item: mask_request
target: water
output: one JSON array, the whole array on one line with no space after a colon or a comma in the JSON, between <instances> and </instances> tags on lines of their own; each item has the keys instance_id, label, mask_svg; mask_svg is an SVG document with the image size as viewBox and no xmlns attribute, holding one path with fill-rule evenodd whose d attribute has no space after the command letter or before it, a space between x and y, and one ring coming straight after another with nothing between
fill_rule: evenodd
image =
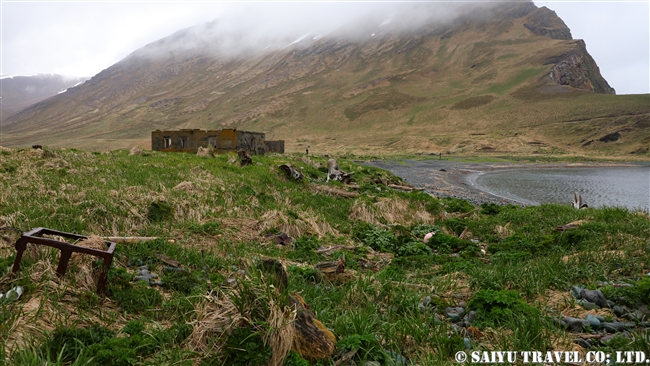
<instances>
[{"instance_id":1,"label":"water","mask_svg":"<svg viewBox=\"0 0 650 366\"><path fill-rule=\"evenodd\" d=\"M528 204L555 203L569 204L573 199L572 192L577 192L581 194L584 201L589 207L618 206L626 207L630 209L639 209L650 210L650 166L637 166L633 167L561 168L515 169L491 172L477 173L469 177L469 182L477 188L502 197Z\"/></svg>"}]
</instances>

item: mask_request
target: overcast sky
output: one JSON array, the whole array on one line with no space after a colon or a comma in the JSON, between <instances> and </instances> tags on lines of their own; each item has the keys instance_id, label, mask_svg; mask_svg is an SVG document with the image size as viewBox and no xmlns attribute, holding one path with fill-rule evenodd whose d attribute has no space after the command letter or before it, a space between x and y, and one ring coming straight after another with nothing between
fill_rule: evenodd
<instances>
[{"instance_id":1,"label":"overcast sky","mask_svg":"<svg viewBox=\"0 0 650 366\"><path fill-rule=\"evenodd\" d=\"M92 76L109 67L140 47L169 35L180 29L221 18L230 20L244 28L259 27L262 23L265 29L273 29L280 32L320 34L348 22L361 15L371 11L386 11L392 7L405 6L397 3L357 2L334 2L230 3L207 1L161 2L129 1L91 1L79 2L41 1L37 2L1 0L1 56L0 75L21 75L43 73L53 73L74 76ZM575 39L584 39L590 54L594 57L604 77L619 94L650 93L650 2L647 0L596 2L592 1L535 1L536 6L545 6L555 11L569 27Z\"/></svg>"}]
</instances>

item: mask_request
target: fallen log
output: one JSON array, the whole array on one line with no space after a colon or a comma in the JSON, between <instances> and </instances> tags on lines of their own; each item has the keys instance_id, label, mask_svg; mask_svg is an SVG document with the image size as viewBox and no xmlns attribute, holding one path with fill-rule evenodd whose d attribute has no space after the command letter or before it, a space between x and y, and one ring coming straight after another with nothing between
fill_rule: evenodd
<instances>
[{"instance_id":1,"label":"fallen log","mask_svg":"<svg viewBox=\"0 0 650 366\"><path fill-rule=\"evenodd\" d=\"M342 250L353 250L357 248L356 246L351 246L335 245L327 248L326 248L315 250L315 253L328 255L335 251Z\"/></svg>"},{"instance_id":2,"label":"fallen log","mask_svg":"<svg viewBox=\"0 0 650 366\"><path fill-rule=\"evenodd\" d=\"M388 184L387 186L390 188L402 190L407 191L409 192L414 190L415 189L414 187L401 185L395 184Z\"/></svg>"},{"instance_id":3,"label":"fallen log","mask_svg":"<svg viewBox=\"0 0 650 366\"><path fill-rule=\"evenodd\" d=\"M126 237L108 236L110 237L105 237L102 239L109 241L119 243L133 243L146 242L156 240L160 238L158 237L140 237L136 236L132 237ZM172 243L176 242L172 239L167 240L168 243Z\"/></svg>"}]
</instances>

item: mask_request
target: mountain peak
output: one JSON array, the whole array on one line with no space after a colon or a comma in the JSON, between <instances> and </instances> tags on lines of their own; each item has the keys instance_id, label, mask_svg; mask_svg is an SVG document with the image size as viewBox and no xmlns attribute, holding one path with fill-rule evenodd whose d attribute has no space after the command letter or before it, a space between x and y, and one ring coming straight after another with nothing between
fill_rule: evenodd
<instances>
[{"instance_id":1,"label":"mountain peak","mask_svg":"<svg viewBox=\"0 0 650 366\"><path fill-rule=\"evenodd\" d=\"M582 96L583 103L588 103L590 94L615 92L600 75L597 65L580 40L572 40L570 30L554 12L526 1L506 4L481 3L467 7L456 5L446 9L447 17L426 13L427 4L417 4L421 14L410 22L404 14L380 15L353 23L328 33L311 30L264 37L253 37L241 29L230 29L220 20L188 28L141 48L77 88L37 104L9 118L4 130L16 143L33 144L47 130L51 144L73 147L103 146L109 143L111 147L148 146L151 129L194 128L208 129L237 128L268 133L269 138L286 140L287 151L300 150L305 142L324 151L354 149L372 151L374 145L382 149L412 150L479 151L530 149L556 144L548 125L563 119L555 111L565 111L567 120L574 117L564 104L568 95ZM519 130L515 144L504 146L504 133ZM598 104L585 109L596 116L608 104L598 98ZM572 139L588 138L572 133ZM535 113L526 112L536 104Z\"/></svg>"}]
</instances>

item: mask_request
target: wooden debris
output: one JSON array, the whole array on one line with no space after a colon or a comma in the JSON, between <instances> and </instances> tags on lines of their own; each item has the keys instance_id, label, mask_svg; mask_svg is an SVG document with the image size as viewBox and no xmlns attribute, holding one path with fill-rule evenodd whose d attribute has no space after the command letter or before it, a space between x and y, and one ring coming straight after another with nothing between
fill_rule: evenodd
<instances>
[{"instance_id":1,"label":"wooden debris","mask_svg":"<svg viewBox=\"0 0 650 366\"><path fill-rule=\"evenodd\" d=\"M290 244L293 242L292 238L287 235L286 233L282 232L276 236L275 239L276 243L278 244L285 245Z\"/></svg>"},{"instance_id":2,"label":"wooden debris","mask_svg":"<svg viewBox=\"0 0 650 366\"><path fill-rule=\"evenodd\" d=\"M155 254L155 256L163 262L171 266L179 268L183 266L182 265L179 261L169 258L162 254Z\"/></svg>"},{"instance_id":3,"label":"wooden debris","mask_svg":"<svg viewBox=\"0 0 650 366\"><path fill-rule=\"evenodd\" d=\"M559 231L563 232L569 230L576 229L581 225L588 221L586 220L579 220L563 225L556 227L555 231Z\"/></svg>"},{"instance_id":4,"label":"wooden debris","mask_svg":"<svg viewBox=\"0 0 650 366\"><path fill-rule=\"evenodd\" d=\"M334 261L326 262L322 262L315 265L318 270L326 276L328 275L335 274L343 273L345 270L345 259L344 257Z\"/></svg>"},{"instance_id":5,"label":"wooden debris","mask_svg":"<svg viewBox=\"0 0 650 366\"><path fill-rule=\"evenodd\" d=\"M146 242L156 240L160 238L158 237L122 237L113 236L109 237L104 237L105 240L118 243L133 243ZM170 239L166 241L169 243L174 243L174 239Z\"/></svg>"},{"instance_id":6,"label":"wooden debris","mask_svg":"<svg viewBox=\"0 0 650 366\"><path fill-rule=\"evenodd\" d=\"M396 184L388 184L387 186L390 188L402 190L407 191L409 192L414 190L415 188L411 186L400 185Z\"/></svg>"},{"instance_id":7,"label":"wooden debris","mask_svg":"<svg viewBox=\"0 0 650 366\"><path fill-rule=\"evenodd\" d=\"M328 255L335 251L344 250L353 250L357 248L356 246L355 246L334 245L327 248L326 248L315 250L315 253Z\"/></svg>"},{"instance_id":8,"label":"wooden debris","mask_svg":"<svg viewBox=\"0 0 650 366\"><path fill-rule=\"evenodd\" d=\"M347 365L350 361L356 355L357 351L358 350L352 350L342 355L341 358L334 362L336 366L343 365Z\"/></svg>"}]
</instances>

